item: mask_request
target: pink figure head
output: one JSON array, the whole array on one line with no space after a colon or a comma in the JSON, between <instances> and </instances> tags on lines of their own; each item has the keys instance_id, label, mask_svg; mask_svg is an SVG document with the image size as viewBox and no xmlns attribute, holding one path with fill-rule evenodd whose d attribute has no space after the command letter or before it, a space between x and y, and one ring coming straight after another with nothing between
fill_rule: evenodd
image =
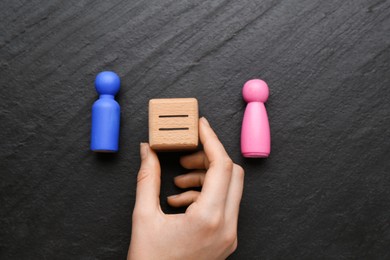
<instances>
[{"instance_id":1,"label":"pink figure head","mask_svg":"<svg viewBox=\"0 0 390 260\"><path fill-rule=\"evenodd\" d=\"M267 83L262 80L258 79L253 79L248 81L244 84L243 91L243 97L246 102L261 102L263 103L267 101L269 94L269 89Z\"/></svg>"}]
</instances>

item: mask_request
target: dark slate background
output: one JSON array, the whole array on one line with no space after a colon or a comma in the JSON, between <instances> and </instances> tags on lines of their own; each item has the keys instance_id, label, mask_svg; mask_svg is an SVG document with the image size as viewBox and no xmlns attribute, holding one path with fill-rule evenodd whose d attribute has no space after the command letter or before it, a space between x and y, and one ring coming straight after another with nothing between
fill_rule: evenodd
<instances>
[{"instance_id":1,"label":"dark slate background","mask_svg":"<svg viewBox=\"0 0 390 260\"><path fill-rule=\"evenodd\" d=\"M136 175L139 165L138 143L148 140L147 121L147 105L150 98L177 97L196 97L199 101L201 115L207 117L235 162L241 164L246 171L245 186L239 221L239 248L229 259L390 259L390 104L390 1L324 1L318 0L252 1L248 0L170 1L118 1L5 0L0 2L0 172L0 259L124 259L127 253L131 229L131 216L135 197ZM112 155L96 155L89 151L91 107L97 97L93 83L96 74L103 70L115 70L123 81L118 99L122 109L121 120L120 153ZM267 106L272 133L272 151L269 159L243 159L239 150L241 125L245 104L242 100L241 89L244 81L257 77L267 80L271 93ZM179 153L160 155L163 170L162 205L165 212L177 212L166 204L165 197L179 191L172 183L173 176L185 172L178 164Z\"/></svg>"}]
</instances>

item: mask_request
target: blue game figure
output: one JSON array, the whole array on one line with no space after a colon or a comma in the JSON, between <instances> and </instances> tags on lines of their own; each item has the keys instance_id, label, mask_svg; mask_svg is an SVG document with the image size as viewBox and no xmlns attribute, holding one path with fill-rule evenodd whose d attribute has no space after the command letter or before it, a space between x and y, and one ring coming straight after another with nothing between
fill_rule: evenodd
<instances>
[{"instance_id":1,"label":"blue game figure","mask_svg":"<svg viewBox=\"0 0 390 260\"><path fill-rule=\"evenodd\" d=\"M114 98L114 97L118 92L120 88L120 78L116 73L109 71L103 71L97 75L95 82L95 88L99 95L99 99L93 104L92 111L91 147L91 150L95 152L118 152L118 146L120 122L120 107L118 103Z\"/></svg>"}]
</instances>

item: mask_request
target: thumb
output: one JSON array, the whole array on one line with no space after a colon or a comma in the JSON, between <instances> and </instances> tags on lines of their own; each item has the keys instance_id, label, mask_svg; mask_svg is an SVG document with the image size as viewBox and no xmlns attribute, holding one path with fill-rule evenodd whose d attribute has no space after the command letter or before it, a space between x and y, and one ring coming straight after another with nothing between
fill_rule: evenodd
<instances>
[{"instance_id":1,"label":"thumb","mask_svg":"<svg viewBox=\"0 0 390 260\"><path fill-rule=\"evenodd\" d=\"M136 201L135 208L139 210L145 210L149 212L154 211L160 207L159 199L161 178L160 170L160 166L158 158L156 154L150 147L148 143L141 143L140 148L141 164L140 169L138 173L137 182Z\"/></svg>"}]
</instances>

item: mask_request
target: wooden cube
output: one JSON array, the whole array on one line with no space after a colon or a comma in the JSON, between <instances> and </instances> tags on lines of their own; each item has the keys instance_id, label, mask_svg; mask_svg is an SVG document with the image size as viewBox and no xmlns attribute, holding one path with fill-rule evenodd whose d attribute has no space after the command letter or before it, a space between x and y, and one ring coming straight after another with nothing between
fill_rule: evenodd
<instances>
[{"instance_id":1,"label":"wooden cube","mask_svg":"<svg viewBox=\"0 0 390 260\"><path fill-rule=\"evenodd\" d=\"M196 149L198 145L198 122L199 118L198 107L198 101L194 98L170 98L168 99L153 99L149 101L149 141L151 148L157 151L170 151L189 150Z\"/></svg>"}]
</instances>

